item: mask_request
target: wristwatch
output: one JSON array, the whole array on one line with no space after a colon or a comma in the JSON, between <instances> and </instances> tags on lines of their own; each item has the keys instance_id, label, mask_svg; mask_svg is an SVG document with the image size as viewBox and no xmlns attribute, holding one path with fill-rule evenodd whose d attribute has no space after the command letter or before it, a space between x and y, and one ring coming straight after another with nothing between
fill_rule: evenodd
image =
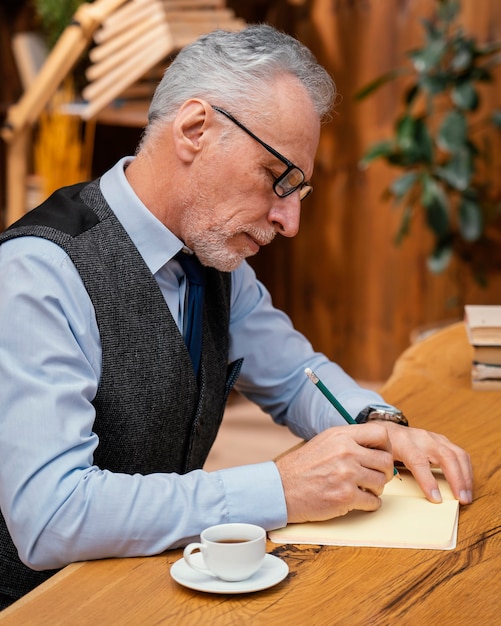
<instances>
[{"instance_id":1,"label":"wristwatch","mask_svg":"<svg viewBox=\"0 0 501 626\"><path fill-rule=\"evenodd\" d=\"M362 410L357 416L355 421L360 424L362 424L373 420L390 421L407 427L409 424L407 419L402 412L397 409L392 409L380 406L369 406Z\"/></svg>"}]
</instances>

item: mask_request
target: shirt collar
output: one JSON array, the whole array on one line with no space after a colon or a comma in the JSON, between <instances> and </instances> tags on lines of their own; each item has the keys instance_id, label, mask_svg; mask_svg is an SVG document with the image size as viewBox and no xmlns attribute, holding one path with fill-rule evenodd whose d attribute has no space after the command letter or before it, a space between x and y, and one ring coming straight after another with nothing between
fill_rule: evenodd
<instances>
[{"instance_id":1,"label":"shirt collar","mask_svg":"<svg viewBox=\"0 0 501 626\"><path fill-rule=\"evenodd\" d=\"M125 175L125 166L132 161L135 157L124 157L102 176L100 180L100 189L105 199L134 243L153 275L178 252L183 248L183 242L178 238L151 213L134 192Z\"/></svg>"}]
</instances>

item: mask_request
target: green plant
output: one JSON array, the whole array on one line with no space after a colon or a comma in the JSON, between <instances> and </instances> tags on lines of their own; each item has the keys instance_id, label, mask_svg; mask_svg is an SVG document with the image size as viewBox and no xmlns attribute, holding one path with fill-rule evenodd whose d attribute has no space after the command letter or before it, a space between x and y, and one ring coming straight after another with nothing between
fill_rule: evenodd
<instances>
[{"instance_id":1,"label":"green plant","mask_svg":"<svg viewBox=\"0 0 501 626\"><path fill-rule=\"evenodd\" d=\"M385 193L403 211L396 239L397 244L409 235L416 210L424 209L427 224L433 233L434 245L428 260L429 269L438 273L446 268L454 254L466 262L479 282L485 282L493 248L500 248L499 240L492 243L492 237L501 234L501 172L495 172L492 157L495 148L492 141L500 141L489 130L501 128L501 109L479 117L481 87L492 81L492 69L501 62L501 42L480 45L457 25L461 2L454 0L438 0L433 19L423 19L424 45L407 53L409 63L378 78L358 92L356 99L363 99L388 82L404 75L411 76L403 100L403 112L395 122L393 137L375 144L364 155L361 164L366 166L379 157L404 172L393 181Z\"/></svg>"},{"instance_id":2,"label":"green plant","mask_svg":"<svg viewBox=\"0 0 501 626\"><path fill-rule=\"evenodd\" d=\"M70 23L72 18L78 7L82 4L84 0L33 0L33 4L37 15L40 20L41 26L48 45L51 49L64 30Z\"/></svg>"}]
</instances>

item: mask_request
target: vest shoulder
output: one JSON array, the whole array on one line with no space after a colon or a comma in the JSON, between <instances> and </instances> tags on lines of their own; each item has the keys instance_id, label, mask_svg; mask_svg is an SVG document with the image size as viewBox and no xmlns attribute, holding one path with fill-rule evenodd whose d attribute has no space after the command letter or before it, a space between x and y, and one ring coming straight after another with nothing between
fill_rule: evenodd
<instances>
[{"instance_id":1,"label":"vest shoulder","mask_svg":"<svg viewBox=\"0 0 501 626\"><path fill-rule=\"evenodd\" d=\"M26 227L46 227L53 228L70 236L74 237L88 230L97 224L100 220L97 214L82 198L82 191L88 187L90 183L78 183L78 184L62 188L56 191L40 205L29 212L9 227L6 232L12 231L18 228L26 229Z\"/></svg>"}]
</instances>

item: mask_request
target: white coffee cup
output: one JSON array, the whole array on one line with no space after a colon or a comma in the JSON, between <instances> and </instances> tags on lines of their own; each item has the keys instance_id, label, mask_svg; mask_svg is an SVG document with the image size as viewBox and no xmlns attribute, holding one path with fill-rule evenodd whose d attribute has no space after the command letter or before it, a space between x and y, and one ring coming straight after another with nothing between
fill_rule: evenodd
<instances>
[{"instance_id":1,"label":"white coffee cup","mask_svg":"<svg viewBox=\"0 0 501 626\"><path fill-rule=\"evenodd\" d=\"M263 562L266 551L266 533L264 529L256 525L243 523L229 523L209 527L200 534L200 543L192 543L186 546L183 555L186 562L190 567L226 581L239 581L247 579L259 569ZM192 553L197 550L202 554L204 567L194 562Z\"/></svg>"}]
</instances>

